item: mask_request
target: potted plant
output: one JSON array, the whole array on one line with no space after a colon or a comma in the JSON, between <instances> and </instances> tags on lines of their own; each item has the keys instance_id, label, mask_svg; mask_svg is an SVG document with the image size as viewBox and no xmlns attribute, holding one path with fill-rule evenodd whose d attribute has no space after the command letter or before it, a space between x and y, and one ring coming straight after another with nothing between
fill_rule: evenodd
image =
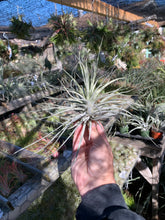
<instances>
[{"instance_id":1,"label":"potted plant","mask_svg":"<svg viewBox=\"0 0 165 220\"><path fill-rule=\"evenodd\" d=\"M135 130L140 130L140 132L141 136L145 137L149 137L150 135L150 130L154 123L154 118L150 115L149 115L145 118L140 115L133 115L132 113L132 118L130 119L130 123L134 128L129 132L133 132Z\"/></svg>"},{"instance_id":2,"label":"potted plant","mask_svg":"<svg viewBox=\"0 0 165 220\"><path fill-rule=\"evenodd\" d=\"M129 132L130 116L127 112L126 114L122 113L124 114L120 115L116 122L117 125L119 129L119 132L122 134L128 134Z\"/></svg>"},{"instance_id":3,"label":"potted plant","mask_svg":"<svg viewBox=\"0 0 165 220\"><path fill-rule=\"evenodd\" d=\"M150 133L152 138L157 139L161 139L163 137L163 133L162 129L165 125L165 121L164 120L160 118L159 114L155 114L157 115L155 116L153 125L152 125Z\"/></svg>"},{"instance_id":4,"label":"potted plant","mask_svg":"<svg viewBox=\"0 0 165 220\"><path fill-rule=\"evenodd\" d=\"M63 13L62 15L54 15L49 19L49 23L52 25L54 32L53 36L50 39L55 45L62 46L62 47L67 44L71 44L70 45L76 42L77 40L77 35L76 22L72 14Z\"/></svg>"}]
</instances>

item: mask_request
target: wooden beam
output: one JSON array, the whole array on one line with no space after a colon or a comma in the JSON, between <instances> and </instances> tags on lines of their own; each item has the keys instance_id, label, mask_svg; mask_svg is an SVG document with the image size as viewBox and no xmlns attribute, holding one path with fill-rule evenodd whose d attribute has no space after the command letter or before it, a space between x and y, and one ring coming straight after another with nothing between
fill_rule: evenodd
<instances>
[{"instance_id":1,"label":"wooden beam","mask_svg":"<svg viewBox=\"0 0 165 220\"><path fill-rule=\"evenodd\" d=\"M142 161L140 157L139 157L136 163L135 167L139 172L148 182L148 183L152 185L152 174L148 166Z\"/></svg>"},{"instance_id":2,"label":"wooden beam","mask_svg":"<svg viewBox=\"0 0 165 220\"><path fill-rule=\"evenodd\" d=\"M79 9L86 11L97 13L97 14L111 17L115 19L132 22L133 21L140 20L144 18L142 17L129 12L123 10L106 3L99 0L74 0L76 1L70 0L47 0L56 3ZM158 28L159 26L157 22L155 21L148 21L149 24Z\"/></svg>"},{"instance_id":3,"label":"wooden beam","mask_svg":"<svg viewBox=\"0 0 165 220\"><path fill-rule=\"evenodd\" d=\"M28 95L22 98L19 98L8 103L3 104L3 106L1 103L0 110L0 116L8 112L13 111L17 109L27 105L38 100L40 100L44 98L48 97L56 93L59 93L59 91L62 91L62 87L56 86L58 87L56 87L52 89L48 89L44 91L45 90L29 95Z\"/></svg>"}]
</instances>

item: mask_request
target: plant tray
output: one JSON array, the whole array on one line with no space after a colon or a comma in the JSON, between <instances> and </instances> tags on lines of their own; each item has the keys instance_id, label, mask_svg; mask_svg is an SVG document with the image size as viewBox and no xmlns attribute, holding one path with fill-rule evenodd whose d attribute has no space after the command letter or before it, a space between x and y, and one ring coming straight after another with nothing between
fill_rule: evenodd
<instances>
[{"instance_id":1,"label":"plant tray","mask_svg":"<svg viewBox=\"0 0 165 220\"><path fill-rule=\"evenodd\" d=\"M119 133L121 132L116 132L115 135L116 136L128 138L132 139L141 140L147 142L159 144L161 143L163 137L162 135L162 138L158 139L155 139L151 137L145 137L138 135L125 134Z\"/></svg>"},{"instance_id":2,"label":"plant tray","mask_svg":"<svg viewBox=\"0 0 165 220\"><path fill-rule=\"evenodd\" d=\"M112 149L114 159L114 170L116 183L118 184L121 189L123 186L127 181L131 172L135 165L139 157L139 153L137 149L132 146L124 144L121 140L117 139L113 138L115 137L110 137L109 140L110 145Z\"/></svg>"},{"instance_id":3,"label":"plant tray","mask_svg":"<svg viewBox=\"0 0 165 220\"><path fill-rule=\"evenodd\" d=\"M21 151L17 154L17 157L13 157L13 153L19 150L21 148L14 145L0 140L0 147L1 151L0 153L5 157L20 164L34 175L29 179L20 187L15 191L7 198L4 197L0 197L0 212L2 216L0 218L2 220L16 219L19 215L27 209L33 201L39 197L54 181L56 181L61 174L63 172L67 169L70 164L71 158L71 151L66 151L57 158L52 160L48 162L45 162L45 158L39 155L29 151L25 149ZM39 170L38 168L38 164L42 164ZM22 162L22 159L26 160L28 162Z\"/></svg>"}]
</instances>

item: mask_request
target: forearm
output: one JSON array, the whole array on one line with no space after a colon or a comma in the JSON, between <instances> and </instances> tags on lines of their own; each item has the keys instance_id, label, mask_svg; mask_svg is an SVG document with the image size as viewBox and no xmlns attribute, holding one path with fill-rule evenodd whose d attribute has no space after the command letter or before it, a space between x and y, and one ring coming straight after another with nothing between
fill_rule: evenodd
<instances>
[{"instance_id":1,"label":"forearm","mask_svg":"<svg viewBox=\"0 0 165 220\"><path fill-rule=\"evenodd\" d=\"M144 220L144 218L129 210L126 205L120 190L117 184L108 184L101 186L94 189L85 194L82 198L82 201L77 210L77 214L76 216L77 220L99 220L103 219L124 220L133 220L131 219L138 220Z\"/></svg>"}]
</instances>

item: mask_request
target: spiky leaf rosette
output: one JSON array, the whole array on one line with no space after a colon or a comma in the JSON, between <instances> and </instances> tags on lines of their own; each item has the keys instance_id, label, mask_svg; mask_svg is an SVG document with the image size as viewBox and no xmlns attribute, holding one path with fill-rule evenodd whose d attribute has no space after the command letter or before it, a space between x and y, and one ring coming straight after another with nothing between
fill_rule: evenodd
<instances>
[{"instance_id":1,"label":"spiky leaf rosette","mask_svg":"<svg viewBox=\"0 0 165 220\"><path fill-rule=\"evenodd\" d=\"M112 90L111 87L113 87L116 81L122 80L120 79L108 79L111 77L99 76L98 72L97 63L93 62L89 64L88 60L83 61L79 58L78 66L80 67L80 74L75 77L65 71L67 76L67 80L61 81L64 91L64 95L62 98L58 98L50 97L52 100L52 105L49 107L47 103L42 109L50 115L47 117L57 117L61 119L58 121L59 125L56 130L52 132L54 135L50 141L55 143L59 141L60 137L64 135L66 132L71 131L65 141L60 147L62 147L66 142L73 134L78 126L83 123L83 127L81 136L83 139L84 132L87 125L89 130L89 136L91 132L91 123L92 121L105 123L112 127L115 117L118 113L126 114L125 110L131 102L126 95L119 92L119 89ZM50 143L44 146L47 147ZM51 136L51 133L47 134Z\"/></svg>"}]
</instances>

